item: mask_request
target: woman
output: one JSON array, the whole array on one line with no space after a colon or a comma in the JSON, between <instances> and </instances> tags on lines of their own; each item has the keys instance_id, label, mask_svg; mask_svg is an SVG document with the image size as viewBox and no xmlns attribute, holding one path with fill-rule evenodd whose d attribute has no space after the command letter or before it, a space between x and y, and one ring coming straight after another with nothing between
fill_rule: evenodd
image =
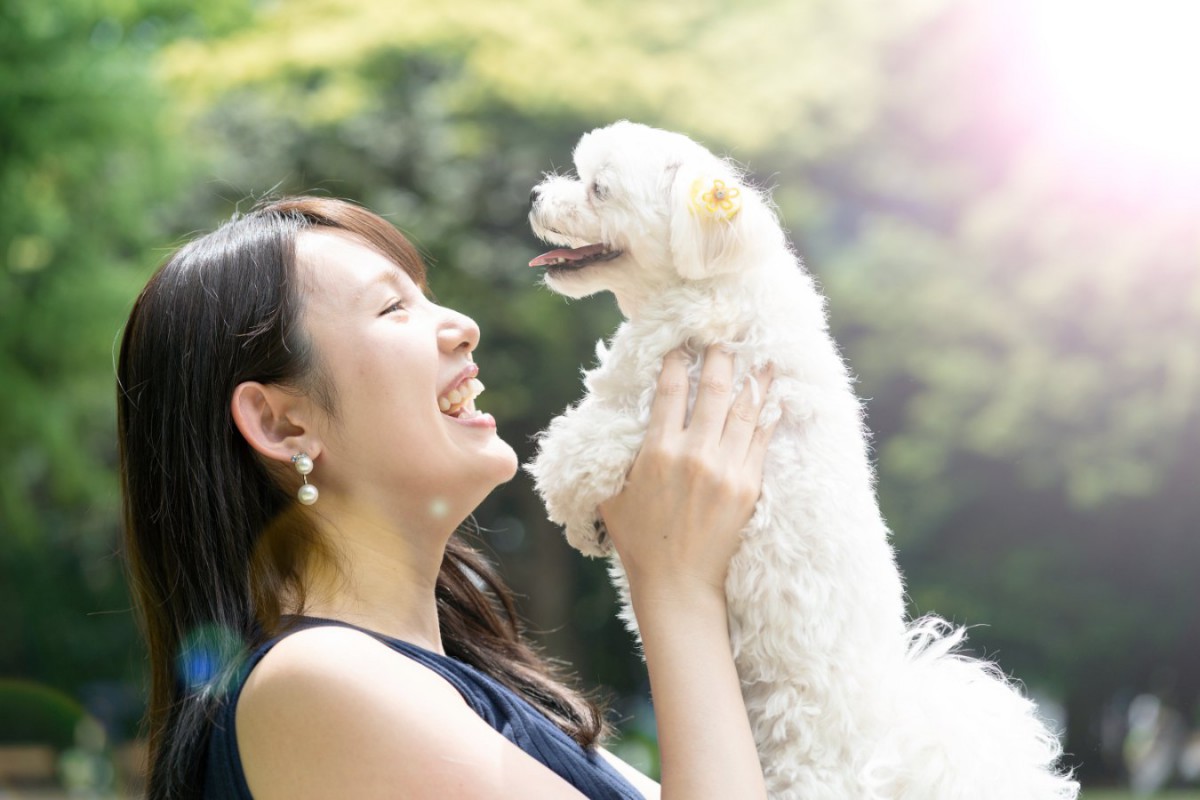
<instances>
[{"instance_id":1,"label":"woman","mask_svg":"<svg viewBox=\"0 0 1200 800\"><path fill-rule=\"evenodd\" d=\"M421 257L389 223L355 205L304 196L267 204L184 246L155 274L136 302L124 334L118 368L119 419L128 567L153 670L148 721L151 798L456 797L657 797L660 788L598 747L604 723L597 707L561 682L520 637L508 589L454 531L493 487L514 477L516 458L488 415L475 411L478 329L470 318L429 301ZM646 440L624 491L600 511L630 578L660 730L663 796L741 798L765 794L728 644L723 588L725 569L758 495L768 431L756 428L759 406L748 390L731 398L732 359L713 349L706 359L700 395L687 419L687 365L681 354L667 356Z\"/></svg>"}]
</instances>

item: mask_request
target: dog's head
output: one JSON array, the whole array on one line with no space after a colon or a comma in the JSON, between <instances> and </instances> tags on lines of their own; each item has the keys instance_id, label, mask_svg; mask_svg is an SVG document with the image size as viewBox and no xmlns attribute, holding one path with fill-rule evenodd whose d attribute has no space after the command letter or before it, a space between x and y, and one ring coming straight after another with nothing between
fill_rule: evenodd
<instances>
[{"instance_id":1,"label":"dog's head","mask_svg":"<svg viewBox=\"0 0 1200 800\"><path fill-rule=\"evenodd\" d=\"M624 121L584 134L573 153L578 178L550 175L532 191L529 219L536 235L559 248L535 258L529 266L545 268L545 283L562 295L578 298L604 290L612 291L628 316L650 295L681 282L707 280L754 268L759 254L781 243L782 234L764 197L744 182L738 169L683 135Z\"/></svg>"}]
</instances>

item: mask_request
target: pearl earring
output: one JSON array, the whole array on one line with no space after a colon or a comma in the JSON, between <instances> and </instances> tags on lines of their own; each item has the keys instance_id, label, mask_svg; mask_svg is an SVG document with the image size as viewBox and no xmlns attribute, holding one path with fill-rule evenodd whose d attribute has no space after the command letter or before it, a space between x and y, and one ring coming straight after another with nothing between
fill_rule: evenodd
<instances>
[{"instance_id":1,"label":"pearl earring","mask_svg":"<svg viewBox=\"0 0 1200 800\"><path fill-rule=\"evenodd\" d=\"M302 476L303 484L299 489L297 495L299 502L305 505L312 505L317 501L319 493L316 487L308 483L307 475L311 473L314 465L310 456L302 452L293 456L292 461L297 472Z\"/></svg>"}]
</instances>

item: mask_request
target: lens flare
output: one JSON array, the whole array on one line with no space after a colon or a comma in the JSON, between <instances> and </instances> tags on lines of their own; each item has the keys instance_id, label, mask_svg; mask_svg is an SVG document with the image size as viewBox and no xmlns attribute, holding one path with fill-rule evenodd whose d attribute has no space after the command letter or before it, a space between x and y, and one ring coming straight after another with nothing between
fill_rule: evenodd
<instances>
[{"instance_id":1,"label":"lens flare","mask_svg":"<svg viewBox=\"0 0 1200 800\"><path fill-rule=\"evenodd\" d=\"M446 516L449 511L449 505L444 498L436 497L430 501L429 510L432 518L439 519Z\"/></svg>"},{"instance_id":2,"label":"lens flare","mask_svg":"<svg viewBox=\"0 0 1200 800\"><path fill-rule=\"evenodd\" d=\"M227 691L236 676L236 668L241 662L243 655L243 642L236 633L223 626L215 624L206 624L193 629L183 640L176 661L176 670L181 681L192 691L221 694Z\"/></svg>"}]
</instances>

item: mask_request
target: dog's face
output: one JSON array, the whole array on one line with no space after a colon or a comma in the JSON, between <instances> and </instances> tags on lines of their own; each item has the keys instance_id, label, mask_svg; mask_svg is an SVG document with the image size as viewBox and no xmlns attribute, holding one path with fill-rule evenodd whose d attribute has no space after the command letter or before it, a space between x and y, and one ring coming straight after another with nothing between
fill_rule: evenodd
<instances>
[{"instance_id":1,"label":"dog's face","mask_svg":"<svg viewBox=\"0 0 1200 800\"><path fill-rule=\"evenodd\" d=\"M535 233L544 241L562 247L531 260L530 266L545 267L545 282L557 293L577 298L605 290L612 291L628 316L650 295L684 281L704 280L746 268L748 254L763 225L777 231L773 217L756 191L742 183L736 168L682 135L624 121L584 134L573 154L578 178L552 175L533 189L530 221Z\"/></svg>"}]
</instances>

